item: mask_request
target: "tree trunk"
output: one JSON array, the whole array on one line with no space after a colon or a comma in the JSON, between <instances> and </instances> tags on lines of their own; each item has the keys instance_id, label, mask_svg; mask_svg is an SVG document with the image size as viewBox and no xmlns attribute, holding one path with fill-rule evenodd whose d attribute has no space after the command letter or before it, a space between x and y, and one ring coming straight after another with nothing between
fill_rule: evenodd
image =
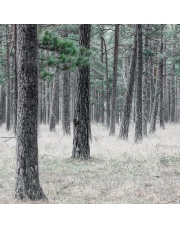
<instances>
[{"instance_id":1,"label":"tree trunk","mask_svg":"<svg viewBox=\"0 0 180 227\"><path fill-rule=\"evenodd\" d=\"M16 135L17 119L17 103L18 93L17 89L18 91L17 84L17 59L16 61L17 57L17 25L14 25L14 43L15 47L14 62L14 96L13 100L14 99L13 103L14 123L14 132Z\"/></svg>"},{"instance_id":2,"label":"tree trunk","mask_svg":"<svg viewBox=\"0 0 180 227\"><path fill-rule=\"evenodd\" d=\"M158 73L158 77L157 75L156 77L156 66L154 66L154 72L155 74L154 74L156 78L156 87L155 92L153 105L152 110L151 119L149 133L151 134L155 132L156 128L156 122L158 109L159 101L159 97L161 92L160 88L161 90L161 81L162 77L161 76L161 71L159 66Z\"/></svg>"},{"instance_id":3,"label":"tree trunk","mask_svg":"<svg viewBox=\"0 0 180 227\"><path fill-rule=\"evenodd\" d=\"M135 131L135 142L141 141L142 139L142 85L143 67L143 53L142 30L142 26L143 25L139 24L137 26L137 57L138 61L137 84L137 88L136 105L136 114Z\"/></svg>"},{"instance_id":4,"label":"tree trunk","mask_svg":"<svg viewBox=\"0 0 180 227\"><path fill-rule=\"evenodd\" d=\"M147 136L147 129L148 113L147 98L148 79L149 75L148 77L148 55L146 55L145 58L145 72L143 76L143 81L142 98L142 128L143 136ZM145 44L145 48L147 51L148 47L148 26L150 25L146 25L146 29Z\"/></svg>"},{"instance_id":5,"label":"tree trunk","mask_svg":"<svg viewBox=\"0 0 180 227\"><path fill-rule=\"evenodd\" d=\"M164 103L163 92L164 94L163 84L164 80L163 82L164 75L163 77L163 58L162 56L159 62L159 66L160 80L160 127L164 129L165 128L164 123ZM163 27L161 29L161 36L160 51L161 55L163 52ZM165 25L161 25L163 26Z\"/></svg>"},{"instance_id":6,"label":"tree trunk","mask_svg":"<svg viewBox=\"0 0 180 227\"><path fill-rule=\"evenodd\" d=\"M37 63L37 25L17 25L17 57L18 89L18 98L17 121L17 134L16 138L17 142L16 148L17 154L16 186L16 199L23 199L38 200L46 198L39 183L38 158L37 128L38 104L38 86Z\"/></svg>"},{"instance_id":7,"label":"tree trunk","mask_svg":"<svg viewBox=\"0 0 180 227\"><path fill-rule=\"evenodd\" d=\"M108 130L110 126L110 94L109 81L109 77L108 73L109 75L108 65L108 61L107 48L106 43L104 38L103 37L105 53L105 59L106 71L105 75L106 73L106 112L107 110L106 117L106 124Z\"/></svg>"},{"instance_id":8,"label":"tree trunk","mask_svg":"<svg viewBox=\"0 0 180 227\"><path fill-rule=\"evenodd\" d=\"M62 96L63 106L62 120L62 124L63 134L65 135L69 135L71 134L70 127L70 72L68 71L64 71L63 74L63 98Z\"/></svg>"},{"instance_id":9,"label":"tree trunk","mask_svg":"<svg viewBox=\"0 0 180 227\"><path fill-rule=\"evenodd\" d=\"M129 124L131 111L133 96L134 85L135 77L136 66L137 56L137 29L136 27L134 38L134 42L133 51L131 57L130 72L129 74L127 88L125 96L123 109L123 113L120 130L119 138L127 140L128 138Z\"/></svg>"},{"instance_id":10,"label":"tree trunk","mask_svg":"<svg viewBox=\"0 0 180 227\"><path fill-rule=\"evenodd\" d=\"M11 126L11 120L10 122L11 118L10 120L11 112L10 110L11 106L11 87L10 70L10 56L11 40L11 31L10 26L12 25L7 25L7 97L6 95L7 99L7 104L6 109L7 107L6 114L6 130L9 131Z\"/></svg>"},{"instance_id":11,"label":"tree trunk","mask_svg":"<svg viewBox=\"0 0 180 227\"><path fill-rule=\"evenodd\" d=\"M77 78L77 97L75 110L74 121L73 119L74 126L73 145L72 158L85 159L89 159L90 157L90 149L89 142L90 134L89 136L90 130L90 99L89 95L90 83L90 67L87 65L78 67L79 74ZM84 47L88 49L90 49L90 33L91 25L85 24L81 24L79 28L80 33L79 42L80 47Z\"/></svg>"},{"instance_id":12,"label":"tree trunk","mask_svg":"<svg viewBox=\"0 0 180 227\"><path fill-rule=\"evenodd\" d=\"M119 24L115 25L115 36L114 53L114 59L113 76L113 83L112 98L112 102L111 115L111 119L110 130L109 135L115 135L115 116L116 104L117 82L117 77L118 61L118 54L119 38Z\"/></svg>"},{"instance_id":13,"label":"tree trunk","mask_svg":"<svg viewBox=\"0 0 180 227\"><path fill-rule=\"evenodd\" d=\"M49 127L50 131L55 131L56 121L56 113L57 103L58 87L58 82L59 70L57 70L57 74L55 76L53 83L52 95L51 104L50 119Z\"/></svg>"}]
</instances>

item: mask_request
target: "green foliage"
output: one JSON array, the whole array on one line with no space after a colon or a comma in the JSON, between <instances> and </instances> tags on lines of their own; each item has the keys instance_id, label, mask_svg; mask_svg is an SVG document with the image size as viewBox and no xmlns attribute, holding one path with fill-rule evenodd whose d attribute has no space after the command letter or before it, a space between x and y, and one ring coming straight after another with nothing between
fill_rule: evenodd
<instances>
[{"instance_id":1,"label":"green foliage","mask_svg":"<svg viewBox=\"0 0 180 227\"><path fill-rule=\"evenodd\" d=\"M49 74L45 68L49 67L53 68L57 68L57 67L62 70L69 70L73 71L75 70L77 66L82 66L89 65L91 52L87 49L83 47L77 47L74 41L71 40L67 38L63 38L59 37L56 33L46 30L41 36L40 41L40 46L42 50L46 50L50 51L50 56L45 56L45 54L40 55L43 59L46 58L46 59L41 67L44 71L42 72L42 76L44 79L47 75L47 77L52 76L52 73Z\"/></svg>"},{"instance_id":2,"label":"green foliage","mask_svg":"<svg viewBox=\"0 0 180 227\"><path fill-rule=\"evenodd\" d=\"M2 72L0 72L0 84L4 84L6 80L6 74Z\"/></svg>"},{"instance_id":3,"label":"green foliage","mask_svg":"<svg viewBox=\"0 0 180 227\"><path fill-rule=\"evenodd\" d=\"M144 48L143 54L148 57L150 58L155 56L156 55L152 50L148 48Z\"/></svg>"}]
</instances>

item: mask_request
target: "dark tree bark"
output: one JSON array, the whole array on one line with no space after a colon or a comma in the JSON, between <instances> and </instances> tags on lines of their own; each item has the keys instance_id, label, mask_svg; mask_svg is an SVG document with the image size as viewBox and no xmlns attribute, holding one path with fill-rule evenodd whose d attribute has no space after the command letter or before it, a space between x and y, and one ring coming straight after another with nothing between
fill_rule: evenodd
<instances>
[{"instance_id":1,"label":"dark tree bark","mask_svg":"<svg viewBox=\"0 0 180 227\"><path fill-rule=\"evenodd\" d=\"M77 77L77 98L75 108L74 121L73 119L74 126L73 145L72 158L85 159L89 159L90 157L90 149L89 142L90 134L89 136L90 130L90 99L89 95L90 83L90 67L87 65L83 66L79 66L78 71L79 69L79 74ZM81 24L79 28L79 45L80 47L84 47L88 49L90 49L90 33L91 25L85 24Z\"/></svg>"},{"instance_id":2,"label":"dark tree bark","mask_svg":"<svg viewBox=\"0 0 180 227\"><path fill-rule=\"evenodd\" d=\"M0 107L0 127L4 122L5 124L6 114L6 97L4 85L1 85L1 92Z\"/></svg>"},{"instance_id":3,"label":"dark tree bark","mask_svg":"<svg viewBox=\"0 0 180 227\"><path fill-rule=\"evenodd\" d=\"M113 75L113 83L112 96L112 100L111 117L110 130L109 135L115 135L115 117L116 105L116 101L117 85L117 77L118 61L118 54L119 38L119 24L115 25L115 36L114 53L114 58Z\"/></svg>"},{"instance_id":4,"label":"dark tree bark","mask_svg":"<svg viewBox=\"0 0 180 227\"><path fill-rule=\"evenodd\" d=\"M143 76L143 80L142 97L142 128L143 136L147 136L147 128L148 114L147 97L148 79L149 75L148 74L148 55L146 55L145 58L145 72ZM148 26L150 25L146 25L146 29L145 42L145 48L148 49Z\"/></svg>"},{"instance_id":5,"label":"dark tree bark","mask_svg":"<svg viewBox=\"0 0 180 227\"><path fill-rule=\"evenodd\" d=\"M128 139L128 135L129 127L130 116L132 104L133 95L135 76L136 67L137 55L137 29L136 27L134 38L134 42L133 51L131 57L130 72L129 74L127 88L124 101L123 113L120 130L119 138L124 139Z\"/></svg>"},{"instance_id":6,"label":"dark tree bark","mask_svg":"<svg viewBox=\"0 0 180 227\"><path fill-rule=\"evenodd\" d=\"M136 98L136 111L135 128L135 137L134 141L137 142L142 140L142 86L143 68L143 50L142 33L142 26L143 25L139 24L137 26L137 76L136 87L137 91Z\"/></svg>"},{"instance_id":7,"label":"dark tree bark","mask_svg":"<svg viewBox=\"0 0 180 227\"><path fill-rule=\"evenodd\" d=\"M175 58L174 53L173 56L173 61L172 68L171 79L171 83L170 88L171 86L170 93L170 122L174 123L175 121ZM173 44L173 53L175 52L175 41ZM175 31L174 34L174 38L176 37L175 35Z\"/></svg>"},{"instance_id":8,"label":"dark tree bark","mask_svg":"<svg viewBox=\"0 0 180 227\"><path fill-rule=\"evenodd\" d=\"M38 200L46 198L39 183L38 156L37 129L38 103L38 86L37 63L37 25L17 25L17 63L18 85L18 98L17 121L17 133L16 138L17 146L16 144L17 158L16 183L16 195L15 195L17 199L23 199Z\"/></svg>"},{"instance_id":9,"label":"dark tree bark","mask_svg":"<svg viewBox=\"0 0 180 227\"><path fill-rule=\"evenodd\" d=\"M71 134L70 127L70 72L68 71L64 71L63 74L63 95L62 99L63 105L62 120L62 124L63 134L65 135L69 135Z\"/></svg>"},{"instance_id":10,"label":"dark tree bark","mask_svg":"<svg viewBox=\"0 0 180 227\"><path fill-rule=\"evenodd\" d=\"M159 61L159 65L160 81L160 127L164 129L165 128L164 123L164 103L163 92L164 94L163 83L164 82L163 79L164 79L163 72L163 57L161 56L161 59ZM161 55L163 53L163 27L161 27L161 36L160 51ZM162 26L164 26L163 24Z\"/></svg>"},{"instance_id":11,"label":"dark tree bark","mask_svg":"<svg viewBox=\"0 0 180 227\"><path fill-rule=\"evenodd\" d=\"M101 81L102 79L101 84L100 99L100 121L103 125L104 123L104 86L103 82L104 78L104 74L102 77L101 75ZM104 61L104 48L102 47L104 47L103 43L104 41L101 35L101 63L105 62Z\"/></svg>"},{"instance_id":12,"label":"dark tree bark","mask_svg":"<svg viewBox=\"0 0 180 227\"><path fill-rule=\"evenodd\" d=\"M55 76L53 83L52 95L51 104L50 119L49 127L50 131L55 131L56 121L57 106L57 102L58 88L58 78L59 70L57 70L57 74Z\"/></svg>"},{"instance_id":13,"label":"dark tree bark","mask_svg":"<svg viewBox=\"0 0 180 227\"><path fill-rule=\"evenodd\" d=\"M108 63L108 59L107 48L106 44L105 39L103 39L104 43L105 55L105 59L106 71L105 75L106 73L106 112L107 110L106 117L106 124L108 130L110 126L110 95L109 80L109 76Z\"/></svg>"},{"instance_id":14,"label":"dark tree bark","mask_svg":"<svg viewBox=\"0 0 180 227\"><path fill-rule=\"evenodd\" d=\"M136 114L135 131L135 142L142 140L142 85L143 67L143 50L142 33L142 26L143 25L139 24L137 26L137 57L138 61L137 68L137 88L136 105Z\"/></svg>"},{"instance_id":15,"label":"dark tree bark","mask_svg":"<svg viewBox=\"0 0 180 227\"><path fill-rule=\"evenodd\" d=\"M156 87L155 92L153 105L152 110L150 125L149 133L151 134L155 132L156 128L156 123L158 108L159 103L159 99L161 91L160 88L161 90L161 78L162 80L161 74L161 70L159 69L161 69L159 66L158 72L158 76L156 76L156 67L153 69L155 69L154 72L154 76L157 77L156 82ZM160 67L160 64L159 65Z\"/></svg>"},{"instance_id":16,"label":"dark tree bark","mask_svg":"<svg viewBox=\"0 0 180 227\"><path fill-rule=\"evenodd\" d=\"M50 116L50 85L49 87L50 83L49 81L46 81L46 123L49 124Z\"/></svg>"},{"instance_id":17,"label":"dark tree bark","mask_svg":"<svg viewBox=\"0 0 180 227\"><path fill-rule=\"evenodd\" d=\"M46 104L47 106L46 101L46 93L45 84L45 80L43 80L42 83L42 123L45 124L46 124Z\"/></svg>"}]
</instances>

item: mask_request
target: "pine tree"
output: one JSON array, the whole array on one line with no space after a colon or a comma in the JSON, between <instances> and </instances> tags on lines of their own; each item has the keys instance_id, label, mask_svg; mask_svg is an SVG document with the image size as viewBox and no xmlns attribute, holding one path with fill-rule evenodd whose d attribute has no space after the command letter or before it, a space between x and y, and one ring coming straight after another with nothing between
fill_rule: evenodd
<instances>
[{"instance_id":1,"label":"pine tree","mask_svg":"<svg viewBox=\"0 0 180 227\"><path fill-rule=\"evenodd\" d=\"M16 181L16 199L23 199L38 200L46 198L39 183L38 156L37 129L38 103L38 90L37 57L37 25L17 25L17 58L18 90L18 98L17 121L17 134L16 138L17 146L16 144L17 158Z\"/></svg>"},{"instance_id":2,"label":"pine tree","mask_svg":"<svg viewBox=\"0 0 180 227\"><path fill-rule=\"evenodd\" d=\"M73 144L72 158L83 159L89 159L90 157L90 148L89 144L90 132L90 99L89 95L90 81L90 69L89 65L80 65L78 69L77 84L77 95L76 100L74 117L73 121L74 125ZM81 24L79 27L79 46L87 49L90 49L90 35L91 25L87 24Z\"/></svg>"}]
</instances>

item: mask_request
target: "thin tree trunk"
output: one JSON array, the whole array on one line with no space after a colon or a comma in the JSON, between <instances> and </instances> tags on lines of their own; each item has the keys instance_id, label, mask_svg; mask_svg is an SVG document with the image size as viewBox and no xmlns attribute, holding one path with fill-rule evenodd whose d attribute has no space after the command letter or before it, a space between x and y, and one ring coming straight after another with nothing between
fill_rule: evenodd
<instances>
[{"instance_id":1,"label":"thin tree trunk","mask_svg":"<svg viewBox=\"0 0 180 227\"><path fill-rule=\"evenodd\" d=\"M14 61L14 100L13 105L14 111L13 109L14 117L14 132L16 135L17 119L17 105L18 93L17 89L18 91L17 84L17 59L16 61L17 57L17 25L14 25L14 44L15 48Z\"/></svg>"},{"instance_id":2,"label":"thin tree trunk","mask_svg":"<svg viewBox=\"0 0 180 227\"><path fill-rule=\"evenodd\" d=\"M142 25L140 24L138 25L137 26L137 57L138 61L137 84L137 89L136 106L136 114L135 131L135 142L141 141L142 139L142 85L143 67L143 50L142 33Z\"/></svg>"},{"instance_id":3,"label":"thin tree trunk","mask_svg":"<svg viewBox=\"0 0 180 227\"><path fill-rule=\"evenodd\" d=\"M10 122L11 118L10 118L11 116L11 110L10 112L11 104L11 87L10 70L10 56L11 40L11 31L10 26L12 25L7 25L7 104L6 109L7 107L6 114L6 130L9 131L11 126L11 120Z\"/></svg>"},{"instance_id":4,"label":"thin tree trunk","mask_svg":"<svg viewBox=\"0 0 180 227\"><path fill-rule=\"evenodd\" d=\"M56 106L57 102L58 88L58 81L59 71L58 69L54 79L53 84L52 95L51 104L50 119L49 127L50 131L55 131L56 121L56 114L57 110L56 112L57 104Z\"/></svg>"},{"instance_id":5,"label":"thin tree trunk","mask_svg":"<svg viewBox=\"0 0 180 227\"><path fill-rule=\"evenodd\" d=\"M145 59L145 72L143 77L143 81L142 96L142 128L143 136L147 136L147 127L148 115L147 96L148 80L149 75L148 74L148 57L146 54ZM150 25L146 25L146 29L145 44L145 48L148 49L148 26Z\"/></svg>"},{"instance_id":6,"label":"thin tree trunk","mask_svg":"<svg viewBox=\"0 0 180 227\"><path fill-rule=\"evenodd\" d=\"M62 99L63 103L62 122L62 127L64 136L65 135L69 135L71 134L70 127L70 72L68 71L64 71L63 74L63 95Z\"/></svg>"},{"instance_id":7,"label":"thin tree trunk","mask_svg":"<svg viewBox=\"0 0 180 227\"><path fill-rule=\"evenodd\" d=\"M165 128L164 123L164 102L163 93L164 95L163 82L164 82L163 79L164 78L163 73L163 59L162 56L159 62L159 67L160 79L161 77L160 82L160 127L164 129ZM160 51L161 55L163 52L163 27L161 29L161 36ZM163 26L165 25L161 25Z\"/></svg>"},{"instance_id":8,"label":"thin tree trunk","mask_svg":"<svg viewBox=\"0 0 180 227\"><path fill-rule=\"evenodd\" d=\"M106 112L107 110L106 117L106 124L108 130L110 126L110 94L109 81L109 77L108 73L109 75L108 65L108 61L107 48L106 43L104 38L103 37L105 53L105 59L106 71L105 75L106 73Z\"/></svg>"}]
</instances>

